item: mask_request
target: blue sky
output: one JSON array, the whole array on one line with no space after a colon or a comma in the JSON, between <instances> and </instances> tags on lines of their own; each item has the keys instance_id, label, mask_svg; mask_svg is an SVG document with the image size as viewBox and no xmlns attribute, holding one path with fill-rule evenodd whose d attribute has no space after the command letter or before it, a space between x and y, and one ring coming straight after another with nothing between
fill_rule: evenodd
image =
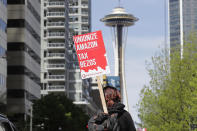
<instances>
[{"instance_id":1,"label":"blue sky","mask_svg":"<svg viewBox=\"0 0 197 131\"><path fill-rule=\"evenodd\" d=\"M151 56L154 56L160 45L164 44L165 29L164 22L164 0L122 0L120 5L125 8L127 12L132 14L140 20L133 26L129 27L128 34L127 43L125 53L125 63L126 79L126 83L128 94L130 112L134 120L135 121L140 122L137 116L137 112L135 106L139 100L140 89L141 90L145 84L147 85L150 79L147 72L145 68L146 68L145 62L146 60L150 61ZM110 64L111 70L114 70L113 63L113 55L111 31L109 27L104 26L104 23L100 22L100 19L111 12L113 8L118 6L118 0L92 0L92 31L101 30L103 34L105 45L107 51L108 59Z\"/></svg>"}]
</instances>

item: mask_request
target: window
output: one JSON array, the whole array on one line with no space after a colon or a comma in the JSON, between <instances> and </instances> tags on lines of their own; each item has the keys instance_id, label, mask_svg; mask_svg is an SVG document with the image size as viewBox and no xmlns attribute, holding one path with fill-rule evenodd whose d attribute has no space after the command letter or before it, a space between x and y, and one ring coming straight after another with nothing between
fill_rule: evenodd
<instances>
[{"instance_id":1,"label":"window","mask_svg":"<svg viewBox=\"0 0 197 131\"><path fill-rule=\"evenodd\" d=\"M4 76L0 74L0 86L5 86L6 80Z\"/></svg>"},{"instance_id":2,"label":"window","mask_svg":"<svg viewBox=\"0 0 197 131\"><path fill-rule=\"evenodd\" d=\"M31 34L35 39L38 43L39 45L40 43L40 37L37 33L28 22L23 19L9 19L8 22L8 27L11 28L21 28L25 27L29 32L30 34L31 32Z\"/></svg>"},{"instance_id":3,"label":"window","mask_svg":"<svg viewBox=\"0 0 197 131\"><path fill-rule=\"evenodd\" d=\"M40 85L40 78L39 77L34 74L36 73L34 73L26 67L24 66L8 66L7 70L8 74L9 76L9 74L12 75L25 75L31 79L33 81L39 85Z\"/></svg>"},{"instance_id":4,"label":"window","mask_svg":"<svg viewBox=\"0 0 197 131\"><path fill-rule=\"evenodd\" d=\"M15 20L11 19L8 19L8 26L7 24L8 28L14 28L21 27L25 27L25 20L23 19L13 19Z\"/></svg>"},{"instance_id":5,"label":"window","mask_svg":"<svg viewBox=\"0 0 197 131\"><path fill-rule=\"evenodd\" d=\"M6 50L2 47L0 45L0 58L4 58L6 54Z\"/></svg>"},{"instance_id":6,"label":"window","mask_svg":"<svg viewBox=\"0 0 197 131\"><path fill-rule=\"evenodd\" d=\"M25 0L8 0L7 3L10 4L25 4Z\"/></svg>"},{"instance_id":7,"label":"window","mask_svg":"<svg viewBox=\"0 0 197 131\"><path fill-rule=\"evenodd\" d=\"M5 32L6 32L7 25L0 17L0 30L1 30Z\"/></svg>"},{"instance_id":8,"label":"window","mask_svg":"<svg viewBox=\"0 0 197 131\"><path fill-rule=\"evenodd\" d=\"M178 0L170 0L170 2L178 2Z\"/></svg>"},{"instance_id":9,"label":"window","mask_svg":"<svg viewBox=\"0 0 197 131\"><path fill-rule=\"evenodd\" d=\"M39 65L40 63L40 57L28 46L24 43L18 42L8 42L8 46L7 47L8 51L23 51L29 54L29 56L31 56Z\"/></svg>"},{"instance_id":10,"label":"window","mask_svg":"<svg viewBox=\"0 0 197 131\"><path fill-rule=\"evenodd\" d=\"M7 92L7 97L10 98L24 98L25 94L24 90L22 89L8 89Z\"/></svg>"},{"instance_id":11,"label":"window","mask_svg":"<svg viewBox=\"0 0 197 131\"><path fill-rule=\"evenodd\" d=\"M2 2L6 7L7 5L7 0L0 0L0 2Z\"/></svg>"}]
</instances>

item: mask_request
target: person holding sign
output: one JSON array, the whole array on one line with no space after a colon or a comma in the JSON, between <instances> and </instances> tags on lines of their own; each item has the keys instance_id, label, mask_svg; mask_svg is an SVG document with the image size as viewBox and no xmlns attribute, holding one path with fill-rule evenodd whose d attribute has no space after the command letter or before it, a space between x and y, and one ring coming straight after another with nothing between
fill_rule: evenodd
<instances>
[{"instance_id":1,"label":"person holding sign","mask_svg":"<svg viewBox=\"0 0 197 131\"><path fill-rule=\"evenodd\" d=\"M114 87L108 86L104 88L104 94L108 111L108 114L101 112L100 112L95 116L94 116L90 119L88 123L88 127L89 131L136 131L136 129L134 125L134 123L130 114L125 110L124 109L124 104L120 103L121 95L120 97L120 92Z\"/></svg>"}]
</instances>

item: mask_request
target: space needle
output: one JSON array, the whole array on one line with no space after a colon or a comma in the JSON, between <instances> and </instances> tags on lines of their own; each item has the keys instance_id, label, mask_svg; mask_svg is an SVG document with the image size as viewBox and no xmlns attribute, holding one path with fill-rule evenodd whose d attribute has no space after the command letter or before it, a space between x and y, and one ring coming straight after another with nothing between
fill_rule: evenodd
<instances>
[{"instance_id":1,"label":"space needle","mask_svg":"<svg viewBox=\"0 0 197 131\"><path fill-rule=\"evenodd\" d=\"M114 8L112 12L100 20L106 24L104 25L111 27L112 31L113 44L115 61L115 76L119 76L120 78L120 88L122 100L121 100L125 105L127 110L129 110L128 107L128 103L126 86L125 75L125 67L124 60L126 41L127 37L128 27L134 25L134 24L138 19L131 14L127 13L123 7L120 7L120 0L119 1L119 6L115 8Z\"/></svg>"}]
</instances>

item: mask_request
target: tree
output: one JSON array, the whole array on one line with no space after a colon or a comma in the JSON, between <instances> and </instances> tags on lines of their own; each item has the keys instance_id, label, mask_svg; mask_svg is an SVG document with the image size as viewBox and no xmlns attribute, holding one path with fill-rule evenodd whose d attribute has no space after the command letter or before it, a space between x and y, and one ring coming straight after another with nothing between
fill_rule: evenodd
<instances>
[{"instance_id":1,"label":"tree","mask_svg":"<svg viewBox=\"0 0 197 131\"><path fill-rule=\"evenodd\" d=\"M86 129L87 122L89 118L88 117L83 111L82 109L73 104L71 100L69 100L66 96L62 95L53 94L49 94L39 100L35 101L34 105L33 106L33 128L39 131L60 131L58 130L67 131L85 131Z\"/></svg>"},{"instance_id":2,"label":"tree","mask_svg":"<svg viewBox=\"0 0 197 131\"><path fill-rule=\"evenodd\" d=\"M168 54L169 50L165 48L158 54L152 57L152 62L148 64L147 68L149 75L151 79L149 85L144 87L141 91L140 100L138 103L138 107L139 117L141 120L140 126L148 128L149 131L183 131L190 130L193 125L197 124L197 39L194 35L190 37L190 41L185 44L183 48L183 52L182 57L180 51L180 47L175 47L171 49L170 55Z\"/></svg>"}]
</instances>

